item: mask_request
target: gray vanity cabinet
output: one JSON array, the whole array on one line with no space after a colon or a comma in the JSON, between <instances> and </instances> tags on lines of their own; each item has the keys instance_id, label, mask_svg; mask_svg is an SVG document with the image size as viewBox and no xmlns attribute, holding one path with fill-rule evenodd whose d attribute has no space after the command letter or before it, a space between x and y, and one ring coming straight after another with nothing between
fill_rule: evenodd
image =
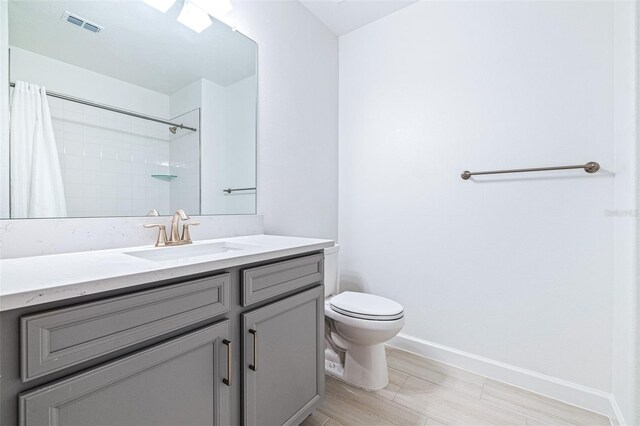
<instances>
[{"instance_id":1,"label":"gray vanity cabinet","mask_svg":"<svg viewBox=\"0 0 640 426\"><path fill-rule=\"evenodd\" d=\"M299 425L321 402L324 391L324 315L323 255L317 251L293 256L266 260L140 286L0 312L0 426L94 426L188 426L239 425L264 426Z\"/></svg>"},{"instance_id":2,"label":"gray vanity cabinet","mask_svg":"<svg viewBox=\"0 0 640 426\"><path fill-rule=\"evenodd\" d=\"M225 320L114 361L19 396L20 424L24 426L47 425L116 425L120 426L165 425L229 425L230 405L230 391L226 383L230 350L228 345L229 331L229 321Z\"/></svg>"},{"instance_id":3,"label":"gray vanity cabinet","mask_svg":"<svg viewBox=\"0 0 640 426\"><path fill-rule=\"evenodd\" d=\"M324 389L324 354L321 349L324 345L324 323L323 286L318 286L306 291L242 314L242 325L244 345L244 363L243 367L244 385L244 424L266 426L298 424L309 414L309 410L321 400Z\"/></svg>"}]
</instances>

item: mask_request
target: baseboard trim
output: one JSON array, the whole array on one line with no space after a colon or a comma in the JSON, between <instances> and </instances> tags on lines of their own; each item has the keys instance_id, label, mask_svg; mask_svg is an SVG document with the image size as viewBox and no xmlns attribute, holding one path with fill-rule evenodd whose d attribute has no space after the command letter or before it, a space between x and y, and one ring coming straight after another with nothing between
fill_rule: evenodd
<instances>
[{"instance_id":1,"label":"baseboard trim","mask_svg":"<svg viewBox=\"0 0 640 426\"><path fill-rule=\"evenodd\" d=\"M614 413L611 417L612 421L616 421L612 424L615 426L616 422L618 426L627 426L628 423L626 423L622 411L616 401L613 395L610 396L610 401L612 408L613 413Z\"/></svg>"},{"instance_id":2,"label":"baseboard trim","mask_svg":"<svg viewBox=\"0 0 640 426\"><path fill-rule=\"evenodd\" d=\"M611 394L536 372L431 342L407 335L399 334L390 341L388 345L424 356L444 363L549 397L605 415L611 418L614 424L624 425L618 405Z\"/></svg>"}]
</instances>

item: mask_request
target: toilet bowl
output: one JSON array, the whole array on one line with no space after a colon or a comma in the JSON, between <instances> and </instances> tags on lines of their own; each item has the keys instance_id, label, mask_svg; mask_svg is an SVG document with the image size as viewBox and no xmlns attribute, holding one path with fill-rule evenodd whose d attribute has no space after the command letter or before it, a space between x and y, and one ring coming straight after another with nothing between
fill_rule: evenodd
<instances>
[{"instance_id":1,"label":"toilet bowl","mask_svg":"<svg viewBox=\"0 0 640 426\"><path fill-rule=\"evenodd\" d=\"M369 390L380 390L388 384L387 362L384 344L400 332L404 324L404 311L402 305L389 299L374 295L349 291L337 294L338 278L338 259L339 245L325 249L325 340L327 344L325 352L325 369L327 373L351 384Z\"/></svg>"}]
</instances>

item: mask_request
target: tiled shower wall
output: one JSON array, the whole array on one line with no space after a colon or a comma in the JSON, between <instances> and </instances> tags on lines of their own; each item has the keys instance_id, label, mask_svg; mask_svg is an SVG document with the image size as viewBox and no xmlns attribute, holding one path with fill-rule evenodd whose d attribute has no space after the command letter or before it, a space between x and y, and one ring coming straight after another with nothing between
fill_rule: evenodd
<instances>
[{"instance_id":1,"label":"tiled shower wall","mask_svg":"<svg viewBox=\"0 0 640 426\"><path fill-rule=\"evenodd\" d=\"M152 177L153 174L170 174L170 135L169 126L97 108L49 97L49 102L65 188L68 216L73 217L96 216L142 216L152 209L156 209L162 214L170 214L170 182Z\"/></svg>"}]
</instances>

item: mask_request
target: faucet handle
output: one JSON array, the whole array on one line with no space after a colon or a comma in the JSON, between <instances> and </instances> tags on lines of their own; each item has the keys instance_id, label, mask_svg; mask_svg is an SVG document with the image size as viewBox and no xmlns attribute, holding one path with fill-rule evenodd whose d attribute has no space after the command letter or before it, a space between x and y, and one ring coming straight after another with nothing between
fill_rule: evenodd
<instances>
[{"instance_id":1,"label":"faucet handle","mask_svg":"<svg viewBox=\"0 0 640 426\"><path fill-rule=\"evenodd\" d=\"M165 246L167 241L166 229L165 225L161 224L144 224L143 226L146 228L150 228L159 227L157 240L155 246L158 247Z\"/></svg>"},{"instance_id":2,"label":"faucet handle","mask_svg":"<svg viewBox=\"0 0 640 426\"><path fill-rule=\"evenodd\" d=\"M189 226L196 226L200 225L200 222L192 222L188 223L184 223L183 226L181 241L183 241L187 243L188 244L192 243L192 241L190 235Z\"/></svg>"}]
</instances>

